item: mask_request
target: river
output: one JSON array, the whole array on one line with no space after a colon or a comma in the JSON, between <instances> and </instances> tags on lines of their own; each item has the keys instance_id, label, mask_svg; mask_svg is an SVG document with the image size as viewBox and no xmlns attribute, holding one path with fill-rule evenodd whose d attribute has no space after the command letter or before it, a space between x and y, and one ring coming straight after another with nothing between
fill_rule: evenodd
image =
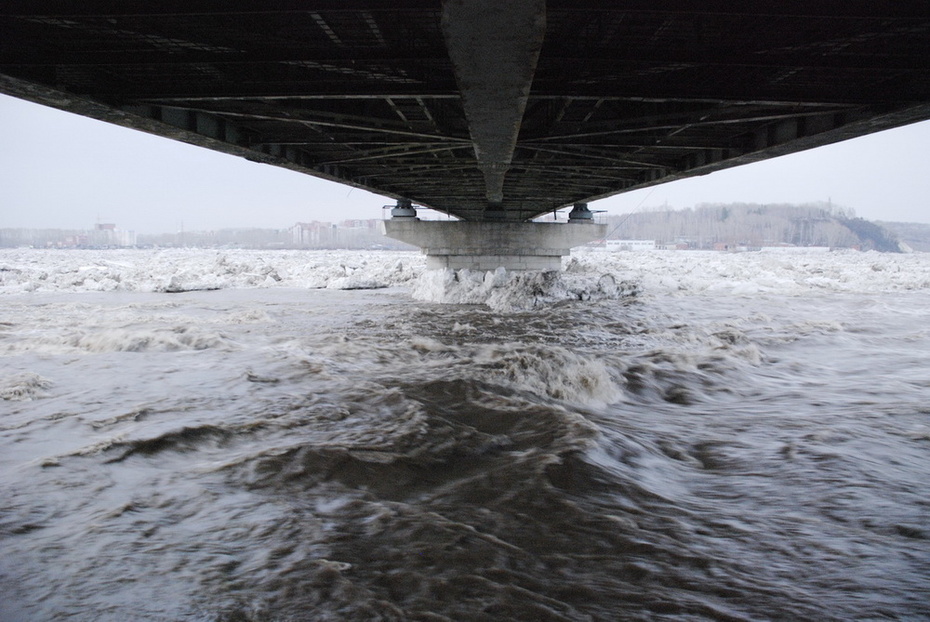
<instances>
[{"instance_id":1,"label":"river","mask_svg":"<svg viewBox=\"0 0 930 622\"><path fill-rule=\"evenodd\" d=\"M363 255L189 251L5 252L0 258L0 617L9 622L41 620L159 621L450 620L930 620L930 257L831 252L772 258L758 254L645 253L573 258L560 286L536 280L512 286L503 306L434 302L445 291L507 291L506 275L423 275L421 258L404 253Z\"/></svg>"}]
</instances>

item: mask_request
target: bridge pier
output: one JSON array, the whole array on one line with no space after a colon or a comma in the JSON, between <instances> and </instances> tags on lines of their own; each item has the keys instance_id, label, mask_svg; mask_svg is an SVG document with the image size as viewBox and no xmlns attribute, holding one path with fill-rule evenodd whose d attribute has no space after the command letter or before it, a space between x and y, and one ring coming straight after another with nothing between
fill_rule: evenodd
<instances>
[{"instance_id":1,"label":"bridge pier","mask_svg":"<svg viewBox=\"0 0 930 622\"><path fill-rule=\"evenodd\" d=\"M588 222L555 223L491 221L424 221L414 218L395 218L381 223L385 236L420 247L427 258L427 269L463 269L489 271L502 267L508 270L524 271L528 270L561 271L561 259L570 253L570 249L602 237L606 234L606 226Z\"/></svg>"}]
</instances>

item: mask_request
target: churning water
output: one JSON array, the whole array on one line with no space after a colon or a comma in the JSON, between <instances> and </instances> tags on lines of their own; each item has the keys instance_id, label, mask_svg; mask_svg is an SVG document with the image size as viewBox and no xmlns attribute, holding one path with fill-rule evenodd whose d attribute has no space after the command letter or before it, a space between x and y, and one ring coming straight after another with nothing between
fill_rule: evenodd
<instances>
[{"instance_id":1,"label":"churning water","mask_svg":"<svg viewBox=\"0 0 930 622\"><path fill-rule=\"evenodd\" d=\"M559 283L542 277L507 281L508 275L424 274L417 256L224 253L52 254L20 250L0 257L0 620L144 621L469 620L910 620L930 618L930 258L857 253L787 256L664 253L576 257ZM499 307L412 301L410 290L427 299L491 296ZM339 289L367 284L394 285L380 290Z\"/></svg>"}]
</instances>

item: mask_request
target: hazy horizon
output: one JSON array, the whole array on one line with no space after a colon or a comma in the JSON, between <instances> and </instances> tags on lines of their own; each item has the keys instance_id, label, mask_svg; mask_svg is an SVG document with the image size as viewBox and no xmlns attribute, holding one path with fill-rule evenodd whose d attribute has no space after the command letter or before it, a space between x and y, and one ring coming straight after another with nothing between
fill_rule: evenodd
<instances>
[{"instance_id":1,"label":"hazy horizon","mask_svg":"<svg viewBox=\"0 0 930 622\"><path fill-rule=\"evenodd\" d=\"M151 234L232 228L287 228L297 222L381 218L381 207L394 201L363 190L67 113L7 96L0 96L0 228L92 229L96 222L115 223L119 229ZM930 148L930 120L786 156L614 196L591 204L592 209L618 214L664 206L679 209L706 203L783 203L798 204L822 202L853 209L856 215L870 220L930 223L930 178L925 171Z\"/></svg>"}]
</instances>

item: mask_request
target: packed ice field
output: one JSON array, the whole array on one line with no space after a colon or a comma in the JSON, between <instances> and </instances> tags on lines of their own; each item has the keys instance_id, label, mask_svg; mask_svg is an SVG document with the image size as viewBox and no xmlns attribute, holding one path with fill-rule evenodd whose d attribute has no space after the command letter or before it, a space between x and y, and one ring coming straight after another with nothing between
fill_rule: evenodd
<instances>
[{"instance_id":1,"label":"packed ice field","mask_svg":"<svg viewBox=\"0 0 930 622\"><path fill-rule=\"evenodd\" d=\"M242 288L361 289L406 287L414 299L428 302L483 304L502 311L523 309L564 300L582 300L621 297L632 293L675 294L715 293L739 296L762 294L799 295L809 292L875 293L930 289L930 253L894 254L871 252L795 249L791 252L640 251L606 252L584 248L563 259L563 273L553 274L506 272L426 271L424 257L418 252L386 251L287 251L181 249L71 250L0 249L0 296L40 292L174 292Z\"/></svg>"}]
</instances>

